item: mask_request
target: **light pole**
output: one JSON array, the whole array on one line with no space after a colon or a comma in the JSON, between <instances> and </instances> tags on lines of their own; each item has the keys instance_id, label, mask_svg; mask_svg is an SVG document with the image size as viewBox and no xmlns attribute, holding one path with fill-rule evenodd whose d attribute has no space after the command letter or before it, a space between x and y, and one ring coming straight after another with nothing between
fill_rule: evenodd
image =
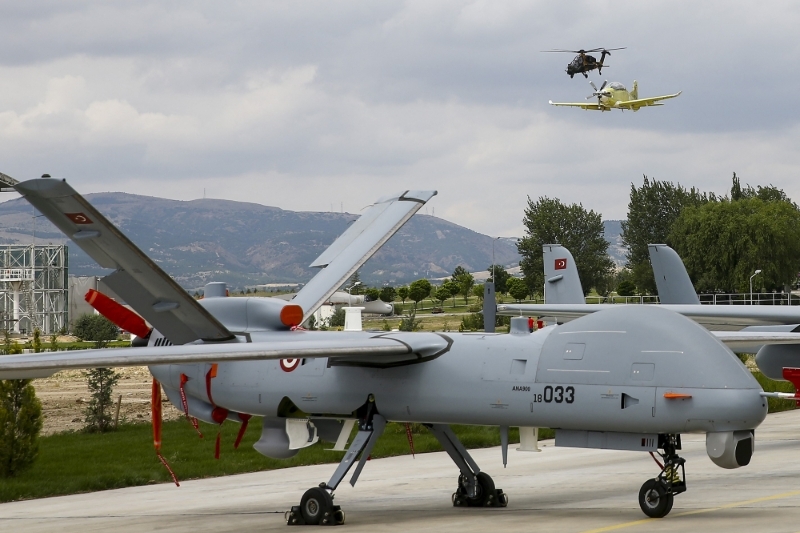
<instances>
[{"instance_id":1,"label":"light pole","mask_svg":"<svg viewBox=\"0 0 800 533\"><path fill-rule=\"evenodd\" d=\"M750 286L750 305L752 305L753 297L752 299L753 294L752 283L754 277L762 272L761 269L756 269L758 270L755 270L754 274L750 276L749 280Z\"/></svg>"},{"instance_id":2,"label":"light pole","mask_svg":"<svg viewBox=\"0 0 800 533\"><path fill-rule=\"evenodd\" d=\"M503 237L494 237L492 240L492 269L491 276L493 281L492 282L493 286L496 287L496 283L495 272L496 269L495 264L495 241Z\"/></svg>"},{"instance_id":3,"label":"light pole","mask_svg":"<svg viewBox=\"0 0 800 533\"><path fill-rule=\"evenodd\" d=\"M352 307L351 296L351 290L362 283L358 281L353 284L353 285L346 289L348 293L348 307Z\"/></svg>"}]
</instances>

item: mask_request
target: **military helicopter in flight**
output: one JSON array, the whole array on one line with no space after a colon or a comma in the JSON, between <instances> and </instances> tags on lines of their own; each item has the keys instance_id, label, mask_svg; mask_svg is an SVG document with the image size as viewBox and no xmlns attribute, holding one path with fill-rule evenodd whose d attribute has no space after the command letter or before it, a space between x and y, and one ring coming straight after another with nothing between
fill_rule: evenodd
<instances>
[{"instance_id":1,"label":"military helicopter in flight","mask_svg":"<svg viewBox=\"0 0 800 533\"><path fill-rule=\"evenodd\" d=\"M558 49L543 51L541 52L550 53L555 52L574 53L578 54L568 65L566 71L570 78L579 73L583 74L585 78L588 78L588 72L597 69L601 75L606 55L611 55L611 51L625 49L625 47L620 48L613 48L609 49L603 48L598 48L587 50L564 50ZM601 57L599 61L593 56L588 54L593 52L601 52Z\"/></svg>"}]
</instances>

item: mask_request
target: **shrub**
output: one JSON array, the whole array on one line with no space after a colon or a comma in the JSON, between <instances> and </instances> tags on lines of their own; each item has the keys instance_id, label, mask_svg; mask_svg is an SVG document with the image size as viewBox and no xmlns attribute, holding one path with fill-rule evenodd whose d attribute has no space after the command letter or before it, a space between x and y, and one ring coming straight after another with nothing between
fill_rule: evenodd
<instances>
[{"instance_id":1,"label":"shrub","mask_svg":"<svg viewBox=\"0 0 800 533\"><path fill-rule=\"evenodd\" d=\"M38 437L42 427L42 413L41 402L36 398L34 388L31 384L31 380L6 380L0 382L0 478L13 477L28 469L33 463L38 455Z\"/></svg>"},{"instance_id":2,"label":"shrub","mask_svg":"<svg viewBox=\"0 0 800 533\"><path fill-rule=\"evenodd\" d=\"M96 368L84 373L87 378L91 398L85 413L85 423L84 430L88 432L106 432L112 429L111 423L112 419L111 412L114 404L112 396L113 387L119 380L120 374L109 368Z\"/></svg>"},{"instance_id":3,"label":"shrub","mask_svg":"<svg viewBox=\"0 0 800 533\"><path fill-rule=\"evenodd\" d=\"M625 281L620 282L617 288L617 294L621 296L631 296L635 295L636 291L636 286L632 281L628 280L623 280Z\"/></svg>"}]
</instances>

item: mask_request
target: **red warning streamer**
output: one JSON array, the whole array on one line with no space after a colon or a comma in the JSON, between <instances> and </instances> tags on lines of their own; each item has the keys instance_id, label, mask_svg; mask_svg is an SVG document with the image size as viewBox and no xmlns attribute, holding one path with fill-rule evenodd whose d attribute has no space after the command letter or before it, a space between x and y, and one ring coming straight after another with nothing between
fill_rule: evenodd
<instances>
[{"instance_id":1,"label":"red warning streamer","mask_svg":"<svg viewBox=\"0 0 800 533\"><path fill-rule=\"evenodd\" d=\"M190 416L188 409L188 401L185 392L184 388L185 384L188 380L188 378L183 372L180 376L180 381L179 390L182 404L187 420L189 420L198 434L201 439L203 436L199 428L197 418Z\"/></svg>"},{"instance_id":2,"label":"red warning streamer","mask_svg":"<svg viewBox=\"0 0 800 533\"><path fill-rule=\"evenodd\" d=\"M246 432L251 415L248 414L238 413L238 416L242 422L233 447L237 450Z\"/></svg>"},{"instance_id":3,"label":"red warning streamer","mask_svg":"<svg viewBox=\"0 0 800 533\"><path fill-rule=\"evenodd\" d=\"M218 365L214 362L209 370L206 375L206 390L208 399L212 406L216 406L213 400L211 392L211 380L217 376L217 371Z\"/></svg>"},{"instance_id":4,"label":"red warning streamer","mask_svg":"<svg viewBox=\"0 0 800 533\"><path fill-rule=\"evenodd\" d=\"M153 433L155 451L160 461L166 468L173 480L176 486L180 486L178 479L166 460L161 453L161 439L162 417L161 387L159 382L154 378L152 384L151 405L151 409Z\"/></svg>"},{"instance_id":5,"label":"red warning streamer","mask_svg":"<svg viewBox=\"0 0 800 533\"><path fill-rule=\"evenodd\" d=\"M221 437L221 428L222 424L226 419L229 413L230 412L226 409L218 406L213 409L211 414L212 418L215 422L219 424L218 434L217 435L215 445L215 459L219 459L220 455Z\"/></svg>"},{"instance_id":6,"label":"red warning streamer","mask_svg":"<svg viewBox=\"0 0 800 533\"><path fill-rule=\"evenodd\" d=\"M406 422L405 425L406 433L408 440L410 448L412 454L412 458L415 458L415 453L413 440L413 436L410 423Z\"/></svg>"}]
</instances>

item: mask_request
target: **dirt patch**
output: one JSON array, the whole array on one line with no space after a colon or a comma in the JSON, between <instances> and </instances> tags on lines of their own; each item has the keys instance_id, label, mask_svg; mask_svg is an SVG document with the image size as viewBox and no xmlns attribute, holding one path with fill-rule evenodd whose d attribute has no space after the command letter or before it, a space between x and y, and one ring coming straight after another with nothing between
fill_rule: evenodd
<instances>
[{"instance_id":1,"label":"dirt patch","mask_svg":"<svg viewBox=\"0 0 800 533\"><path fill-rule=\"evenodd\" d=\"M33 384L36 390L37 396L42 401L44 420L42 434L46 435L71 430L83 429L86 405L90 398L87 385L87 380L82 371L76 370L60 371L48 378L34 380ZM116 369L122 376L114 389L113 397L116 401L121 394L120 423L143 422L150 422L150 405L152 377L146 367L130 367ZM178 418L184 414L165 399L162 411L165 420Z\"/></svg>"}]
</instances>

